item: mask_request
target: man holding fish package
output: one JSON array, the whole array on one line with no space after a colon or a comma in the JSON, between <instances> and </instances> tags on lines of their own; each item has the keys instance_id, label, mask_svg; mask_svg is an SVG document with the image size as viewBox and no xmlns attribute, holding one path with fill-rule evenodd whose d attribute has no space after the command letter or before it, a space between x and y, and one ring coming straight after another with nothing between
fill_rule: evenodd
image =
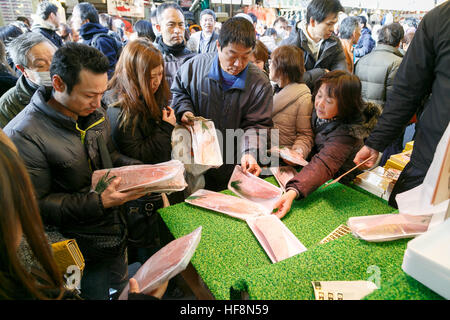
<instances>
[{"instance_id":1,"label":"man holding fish package","mask_svg":"<svg viewBox=\"0 0 450 320\"><path fill-rule=\"evenodd\" d=\"M214 191L220 191L227 188L228 181L236 164L240 163L244 171L257 175L261 174L261 169L257 162L258 144L258 133L273 126L271 115L273 106L272 97L272 89L268 78L255 65L248 63L256 42L254 27L244 18L234 17L225 22L222 27L217 44L218 52L201 54L184 63L177 73L171 88L173 96L172 104L178 121L187 126L192 125L192 117L199 116L212 120L217 131L222 138L222 155L224 163L221 167L209 169L205 174L205 188ZM233 152L233 161L230 161L230 152Z\"/></svg>"}]
</instances>

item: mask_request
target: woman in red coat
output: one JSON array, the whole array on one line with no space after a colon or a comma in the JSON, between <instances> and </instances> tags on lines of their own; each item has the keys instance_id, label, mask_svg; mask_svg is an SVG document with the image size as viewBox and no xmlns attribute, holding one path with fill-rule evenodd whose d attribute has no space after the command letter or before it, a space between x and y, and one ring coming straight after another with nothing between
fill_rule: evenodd
<instances>
[{"instance_id":1,"label":"woman in red coat","mask_svg":"<svg viewBox=\"0 0 450 320\"><path fill-rule=\"evenodd\" d=\"M313 149L311 153L309 163L292 179L287 183L286 192L275 206L278 210L275 214L281 219L290 210L293 200L305 198L327 181L342 174L354 166L353 159L363 144L363 139L367 137L375 125L382 109L377 105L372 103L364 103L361 96L361 84L358 77L345 71L336 70L326 74L317 81L313 95L314 108L311 120L311 125L315 136ZM355 170L340 182L351 182L358 172Z\"/></svg>"}]
</instances>

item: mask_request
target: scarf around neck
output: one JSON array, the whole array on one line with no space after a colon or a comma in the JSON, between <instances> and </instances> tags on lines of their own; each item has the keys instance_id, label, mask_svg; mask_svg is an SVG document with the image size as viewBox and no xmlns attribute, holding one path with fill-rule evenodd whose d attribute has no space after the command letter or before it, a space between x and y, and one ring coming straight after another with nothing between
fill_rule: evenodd
<instances>
[{"instance_id":1,"label":"scarf around neck","mask_svg":"<svg viewBox=\"0 0 450 320\"><path fill-rule=\"evenodd\" d=\"M163 53L169 53L175 56L177 56L183 53L186 48L185 45L185 41L184 41L180 44L178 44L174 46L168 46L163 40L161 35L157 40L157 44L162 48Z\"/></svg>"}]
</instances>

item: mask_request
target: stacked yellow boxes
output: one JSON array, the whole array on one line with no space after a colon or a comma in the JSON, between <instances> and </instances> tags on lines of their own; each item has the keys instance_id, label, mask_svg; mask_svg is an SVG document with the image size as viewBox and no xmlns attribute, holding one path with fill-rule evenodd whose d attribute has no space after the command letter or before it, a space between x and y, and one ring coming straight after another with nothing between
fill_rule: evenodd
<instances>
[{"instance_id":1,"label":"stacked yellow boxes","mask_svg":"<svg viewBox=\"0 0 450 320\"><path fill-rule=\"evenodd\" d=\"M401 153L393 155L389 158L384 166L385 169L389 169L391 168L395 169L400 170L402 171L406 165L410 160L411 155L413 148L413 141L406 143L404 151Z\"/></svg>"}]
</instances>

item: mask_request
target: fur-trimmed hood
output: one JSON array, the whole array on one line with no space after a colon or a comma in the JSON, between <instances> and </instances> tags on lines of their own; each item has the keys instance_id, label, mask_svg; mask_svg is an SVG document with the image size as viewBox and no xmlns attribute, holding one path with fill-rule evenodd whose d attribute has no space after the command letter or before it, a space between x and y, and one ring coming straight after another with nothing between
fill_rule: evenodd
<instances>
[{"instance_id":1,"label":"fur-trimmed hood","mask_svg":"<svg viewBox=\"0 0 450 320\"><path fill-rule=\"evenodd\" d=\"M371 102L366 102L365 107L361 115L361 121L348 125L349 134L356 138L364 139L368 137L375 126L382 111L381 106L375 103Z\"/></svg>"}]
</instances>

